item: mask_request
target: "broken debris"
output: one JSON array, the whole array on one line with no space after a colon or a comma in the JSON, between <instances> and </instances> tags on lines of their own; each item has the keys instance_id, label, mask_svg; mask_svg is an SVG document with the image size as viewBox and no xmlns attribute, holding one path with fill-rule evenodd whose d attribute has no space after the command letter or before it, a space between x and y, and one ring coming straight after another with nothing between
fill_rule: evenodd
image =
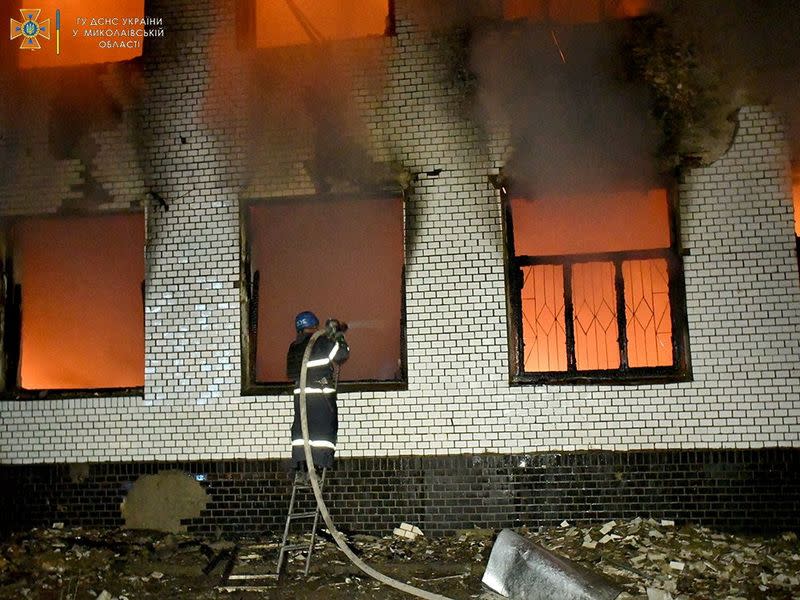
<instances>
[{"instance_id":1,"label":"broken debris","mask_svg":"<svg viewBox=\"0 0 800 600\"><path fill-rule=\"evenodd\" d=\"M417 527L404 522L397 528L395 528L393 533L395 536L413 541L418 537L423 535L422 531Z\"/></svg>"},{"instance_id":2,"label":"broken debris","mask_svg":"<svg viewBox=\"0 0 800 600\"><path fill-rule=\"evenodd\" d=\"M638 518L625 521L618 519L607 535L600 532L609 523L556 525L546 528L518 528L514 531L529 540L590 569L598 570L625 590L618 600L730 600L737 598L786 600L800 597L800 545L794 532L768 537L733 535L693 525L662 525L660 520ZM141 599L208 600L238 596L221 594L217 587L237 545L232 541L215 541L187 534L127 530L53 529L49 527L11 535L0 546L0 600L96 599L103 590L116 599ZM492 597L481 583L497 531L485 529L466 529L446 537L418 536L413 544L406 538L357 534L349 537L352 548L363 560L380 571L450 598L481 600ZM307 579L300 568L290 570L284 581L257 580L263 596L275 600L297 600L327 598L343 600L405 600L405 593L388 589L360 573L329 540L319 540ZM237 540L240 550L234 574L273 574L280 538L277 534L253 540ZM216 566L207 573L203 570L221 554ZM300 552L290 558L301 564L305 556ZM669 566L673 562L685 565L681 571ZM604 535L619 536L599 544ZM153 573L163 573L162 579L152 578Z\"/></svg>"}]
</instances>

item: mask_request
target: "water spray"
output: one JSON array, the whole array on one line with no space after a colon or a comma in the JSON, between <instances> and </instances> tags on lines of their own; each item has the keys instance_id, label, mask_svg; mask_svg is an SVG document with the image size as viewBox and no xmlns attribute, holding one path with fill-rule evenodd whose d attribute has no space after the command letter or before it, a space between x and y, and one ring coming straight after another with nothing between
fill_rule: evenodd
<instances>
[{"instance_id":1,"label":"water spray","mask_svg":"<svg viewBox=\"0 0 800 600\"><path fill-rule=\"evenodd\" d=\"M362 329L381 329L385 327L385 321L377 319L373 319L369 320L353 321L347 323L349 329L355 330Z\"/></svg>"}]
</instances>

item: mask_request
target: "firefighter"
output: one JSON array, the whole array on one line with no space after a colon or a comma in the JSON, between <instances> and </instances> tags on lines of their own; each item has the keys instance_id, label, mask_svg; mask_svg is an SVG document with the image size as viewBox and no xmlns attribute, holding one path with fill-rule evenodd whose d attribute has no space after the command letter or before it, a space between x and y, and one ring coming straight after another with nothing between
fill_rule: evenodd
<instances>
[{"instance_id":1,"label":"firefighter","mask_svg":"<svg viewBox=\"0 0 800 600\"><path fill-rule=\"evenodd\" d=\"M326 334L317 339L309 357L305 391L309 439L315 466L320 469L332 467L338 428L336 396L336 386L338 367L349 357L349 348L344 336L347 325L330 319L326 324ZM319 327L319 321L315 314L304 310L295 317L296 340L291 343L287 355L287 375L294 383L294 420L291 428L292 444L292 465L299 474L307 471L299 406L300 390L300 375L303 356L311 337Z\"/></svg>"}]
</instances>

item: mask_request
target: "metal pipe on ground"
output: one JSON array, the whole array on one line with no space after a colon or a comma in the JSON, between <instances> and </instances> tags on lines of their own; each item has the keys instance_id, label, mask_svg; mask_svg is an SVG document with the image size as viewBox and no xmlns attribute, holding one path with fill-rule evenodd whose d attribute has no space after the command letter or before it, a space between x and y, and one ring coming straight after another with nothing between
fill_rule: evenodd
<instances>
[{"instance_id":1,"label":"metal pipe on ground","mask_svg":"<svg viewBox=\"0 0 800 600\"><path fill-rule=\"evenodd\" d=\"M565 558L552 553L508 529L503 529L496 539L482 581L488 587L502 596L514 600L551 600L555 598L562 600L614 600L623 591L601 576Z\"/></svg>"}]
</instances>

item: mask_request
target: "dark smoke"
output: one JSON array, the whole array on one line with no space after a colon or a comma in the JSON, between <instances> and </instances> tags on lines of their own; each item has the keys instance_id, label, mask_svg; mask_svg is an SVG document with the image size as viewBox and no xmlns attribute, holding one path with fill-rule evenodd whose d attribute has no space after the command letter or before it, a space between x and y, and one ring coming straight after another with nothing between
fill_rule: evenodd
<instances>
[{"instance_id":1,"label":"dark smoke","mask_svg":"<svg viewBox=\"0 0 800 600\"><path fill-rule=\"evenodd\" d=\"M143 80L139 60L57 68L20 69L14 61L9 60L2 65L3 96L0 102L0 189L9 190L9 195L18 195L19 190L33 189L27 179L32 164L45 177L63 171L63 161L79 159L81 168L79 182L74 185L67 197L60 198L62 211L90 210L110 200L107 185L112 182L126 182L125 188L130 188L130 180L142 182L142 144L135 116L143 94ZM120 142L126 145L118 161L104 160L104 168L99 170L97 160L102 150L95 140L107 132L114 132L118 151ZM31 210L40 210L40 198L35 193L31 197ZM25 213L27 207L23 206L16 209Z\"/></svg>"},{"instance_id":2,"label":"dark smoke","mask_svg":"<svg viewBox=\"0 0 800 600\"><path fill-rule=\"evenodd\" d=\"M606 23L563 26L543 24L522 24L478 35L472 49L472 64L477 77L479 107L487 117L509 123L512 148L505 170L513 181L515 191L530 196L583 193L613 189L650 186L655 175L653 156L657 147L658 133L650 117L646 91L643 86L633 86L623 81L619 50L619 28Z\"/></svg>"},{"instance_id":3,"label":"dark smoke","mask_svg":"<svg viewBox=\"0 0 800 600\"><path fill-rule=\"evenodd\" d=\"M719 92L725 100L741 105L747 103L769 103L785 114L790 127L790 137L795 158L800 157L800 7L795 0L717 0L687 1L668 0L663 7L663 14L676 33L690 44L696 53L698 62L716 70L722 83Z\"/></svg>"},{"instance_id":4,"label":"dark smoke","mask_svg":"<svg viewBox=\"0 0 800 600\"><path fill-rule=\"evenodd\" d=\"M370 191L392 180L394 174L387 161L380 161L372 154L370 132L364 117L365 107L359 104L357 88L366 85L366 97L380 96L382 81L379 47L337 50L332 44L309 44L301 46L255 50L248 53L242 66L246 118L244 136L246 159L243 187L281 189L291 185L296 190L298 177L309 182L317 193L353 190ZM286 164L285 156L301 161Z\"/></svg>"},{"instance_id":5,"label":"dark smoke","mask_svg":"<svg viewBox=\"0 0 800 600\"><path fill-rule=\"evenodd\" d=\"M621 20L568 26L550 21L481 24L472 28L470 54L480 121L485 124L497 119L510 125L511 151L506 162L506 172L515 182L514 190L530 195L581 192L652 184L654 176L685 160L713 161L725 152L733 137L731 118L736 109L747 104L770 104L787 117L795 161L800 157L800 7L790 0L668 0L652 3L650 19L662 19L684 57L657 54L661 49L652 48L646 77L631 76L629 39L632 22ZM694 87L673 90L675 102L664 113L669 94L667 81ZM639 38L639 50L648 51L648 40ZM455 18L452 27L461 27L463 22Z\"/></svg>"},{"instance_id":6,"label":"dark smoke","mask_svg":"<svg viewBox=\"0 0 800 600\"><path fill-rule=\"evenodd\" d=\"M476 23L501 19L503 14L503 0L406 0L401 3L397 3L398 19L410 21L416 28L426 32L441 33L453 28L472 26Z\"/></svg>"}]
</instances>

